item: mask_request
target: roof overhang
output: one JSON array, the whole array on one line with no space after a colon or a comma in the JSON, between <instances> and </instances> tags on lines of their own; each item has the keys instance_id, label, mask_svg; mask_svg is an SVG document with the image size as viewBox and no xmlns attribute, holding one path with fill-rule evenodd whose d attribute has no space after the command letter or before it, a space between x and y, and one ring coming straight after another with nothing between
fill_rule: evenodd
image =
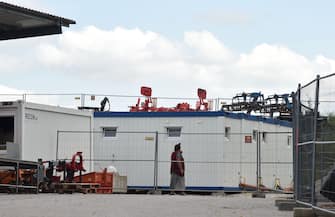
<instances>
[{"instance_id":1,"label":"roof overhang","mask_svg":"<svg viewBox=\"0 0 335 217\"><path fill-rule=\"evenodd\" d=\"M77 23L73 20L72 20L33 10L26 8L21 7L3 2L0 2L0 40L16 39L21 38L40 36L56 34L62 34L62 27L68 27L72 24Z\"/></svg>"}]
</instances>

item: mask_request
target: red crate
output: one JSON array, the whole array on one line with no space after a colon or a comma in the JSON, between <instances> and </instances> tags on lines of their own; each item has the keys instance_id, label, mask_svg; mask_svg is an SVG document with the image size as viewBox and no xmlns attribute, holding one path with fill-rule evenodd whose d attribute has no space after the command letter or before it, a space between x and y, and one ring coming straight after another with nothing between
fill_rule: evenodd
<instances>
[{"instance_id":1,"label":"red crate","mask_svg":"<svg viewBox=\"0 0 335 217\"><path fill-rule=\"evenodd\" d=\"M103 172L93 172L85 174L82 175L81 180L82 183L96 183L100 184L101 187L108 187L112 188L113 186L113 173L109 172L107 172L107 168L106 170L105 168ZM80 182L80 178L79 176L75 176L74 178L74 182Z\"/></svg>"}]
</instances>

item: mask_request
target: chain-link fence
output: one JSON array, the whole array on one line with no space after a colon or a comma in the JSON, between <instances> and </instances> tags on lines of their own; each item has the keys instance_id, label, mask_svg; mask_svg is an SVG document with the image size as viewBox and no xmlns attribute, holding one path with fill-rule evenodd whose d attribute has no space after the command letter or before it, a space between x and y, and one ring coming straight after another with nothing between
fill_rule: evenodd
<instances>
[{"instance_id":1,"label":"chain-link fence","mask_svg":"<svg viewBox=\"0 0 335 217\"><path fill-rule=\"evenodd\" d=\"M170 174L171 154L176 143L180 142L185 160L185 178L187 191L230 191L234 192L247 190L251 191L262 190L271 191L289 189L292 183L292 132L272 132L228 133L206 133L202 132L186 133L181 133L180 137L170 138L166 132L116 132L106 135L105 131L84 132L58 131L57 154L56 159L71 159L71 155L78 151L83 151L84 161L84 166L92 171L100 171L111 166L117 169L119 174L127 176L128 182L128 189L143 190L170 190Z\"/></svg>"},{"instance_id":2,"label":"chain-link fence","mask_svg":"<svg viewBox=\"0 0 335 217\"><path fill-rule=\"evenodd\" d=\"M295 197L298 202L312 206L318 209L323 209L331 213L335 214L335 127L335 74L324 77L318 77L307 85L303 86L299 85L297 93L295 97L295 110L294 119L296 144L295 153Z\"/></svg>"}]
</instances>

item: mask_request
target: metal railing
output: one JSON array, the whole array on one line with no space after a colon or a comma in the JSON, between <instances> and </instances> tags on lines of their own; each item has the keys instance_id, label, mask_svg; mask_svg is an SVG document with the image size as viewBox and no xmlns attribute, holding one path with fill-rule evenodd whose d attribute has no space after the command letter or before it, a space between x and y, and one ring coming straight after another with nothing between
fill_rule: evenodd
<instances>
[{"instance_id":1,"label":"metal railing","mask_svg":"<svg viewBox=\"0 0 335 217\"><path fill-rule=\"evenodd\" d=\"M106 96L109 100L110 106L107 105L106 109L110 108L109 109L113 111L129 111L129 107L133 106L137 103L137 99L140 98L144 101L144 96L126 95L104 94L76 93L23 93L21 94L0 94L0 101L14 101L21 100L25 102L29 102L56 106L60 106L69 108L88 107L93 107L100 108L100 103ZM179 103L186 102L190 104L192 108L195 108L198 100L198 98L164 97L153 97L158 107L162 106L167 107L175 107ZM206 100L209 102L211 111L217 111L221 109L222 103L232 100L229 98L210 98Z\"/></svg>"},{"instance_id":2,"label":"metal railing","mask_svg":"<svg viewBox=\"0 0 335 217\"><path fill-rule=\"evenodd\" d=\"M40 173L44 171L40 169L40 164L36 162L16 160L10 159L0 158L0 192L16 193L23 192L29 192L38 193L39 189L39 184L43 176Z\"/></svg>"}]
</instances>

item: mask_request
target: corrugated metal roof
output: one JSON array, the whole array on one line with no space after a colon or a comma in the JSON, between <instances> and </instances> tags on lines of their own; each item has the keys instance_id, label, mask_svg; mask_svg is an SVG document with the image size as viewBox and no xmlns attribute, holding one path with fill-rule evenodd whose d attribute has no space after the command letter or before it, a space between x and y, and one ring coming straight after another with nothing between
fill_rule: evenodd
<instances>
[{"instance_id":1,"label":"corrugated metal roof","mask_svg":"<svg viewBox=\"0 0 335 217\"><path fill-rule=\"evenodd\" d=\"M58 34L62 33L62 26L68 27L72 24L77 23L73 20L64 18L46 13L22 7L4 2L0 2L0 40L4 40L11 39L29 37L47 35L54 34Z\"/></svg>"}]
</instances>

